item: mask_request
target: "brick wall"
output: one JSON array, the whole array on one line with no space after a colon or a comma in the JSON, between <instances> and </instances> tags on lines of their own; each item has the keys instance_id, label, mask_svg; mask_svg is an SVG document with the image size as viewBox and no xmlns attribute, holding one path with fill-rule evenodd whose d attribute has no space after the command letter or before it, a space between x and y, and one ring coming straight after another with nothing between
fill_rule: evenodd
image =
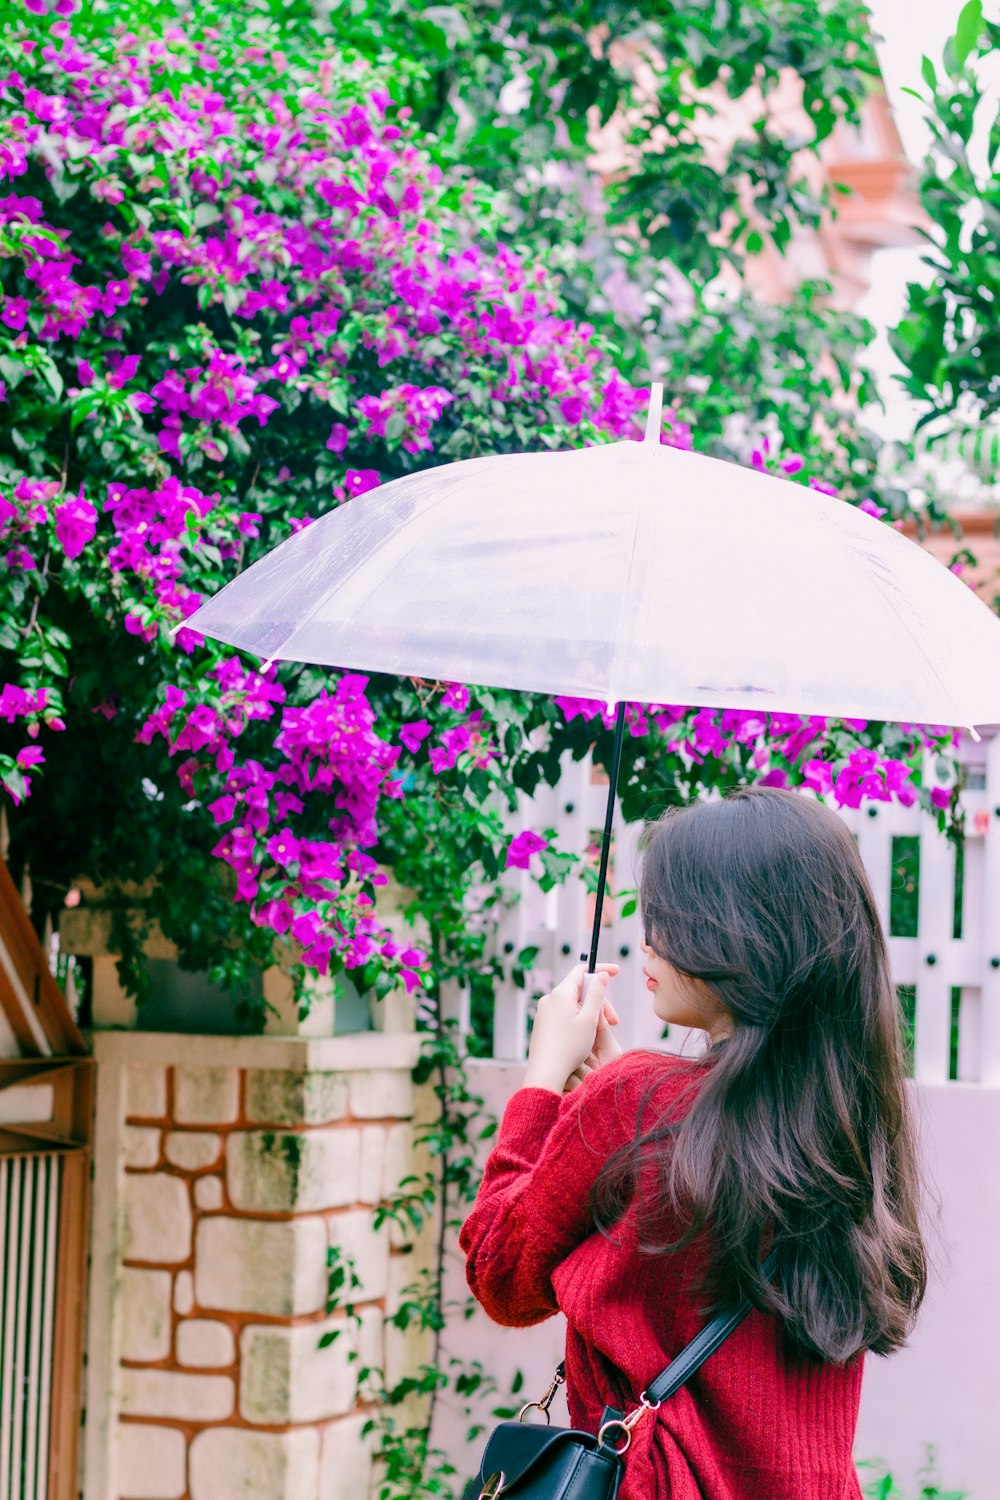
<instances>
[{"instance_id":1,"label":"brick wall","mask_svg":"<svg viewBox=\"0 0 1000 1500\"><path fill-rule=\"evenodd\" d=\"M357 1398L357 1363L378 1364L396 1378L409 1359L422 1357L384 1320L421 1260L423 1250L372 1224L372 1207L412 1169L414 1036L372 1033L312 1041L298 1039L181 1037L132 1032L98 1034L98 1136L95 1155L95 1231L90 1303L91 1345L84 1500L365 1500L372 1482L371 1440L361 1433L370 1413ZM327 1250L333 1245L354 1262L362 1285L353 1298L358 1323L339 1310L327 1317ZM335 1329L340 1336L321 1350L320 1337Z\"/></svg>"}]
</instances>

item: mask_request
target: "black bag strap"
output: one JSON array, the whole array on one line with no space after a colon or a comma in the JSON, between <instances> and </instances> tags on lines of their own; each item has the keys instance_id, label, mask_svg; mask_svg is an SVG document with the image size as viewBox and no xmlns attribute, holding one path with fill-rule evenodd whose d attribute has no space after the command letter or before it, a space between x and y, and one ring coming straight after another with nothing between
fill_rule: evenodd
<instances>
[{"instance_id":1,"label":"black bag strap","mask_svg":"<svg viewBox=\"0 0 1000 1500\"><path fill-rule=\"evenodd\" d=\"M736 1308L716 1315L684 1348L646 1389L643 1394L646 1405L656 1407L683 1386L746 1318L752 1309L752 1304L744 1299ZM760 1265L765 1280L772 1281L778 1264L778 1251L774 1248ZM555 1379L548 1395L550 1400L555 1388L565 1380L565 1363L560 1361ZM618 1417L610 1408L606 1408L602 1423Z\"/></svg>"},{"instance_id":2,"label":"black bag strap","mask_svg":"<svg viewBox=\"0 0 1000 1500\"><path fill-rule=\"evenodd\" d=\"M716 1315L685 1347L646 1389L645 1398L650 1406L656 1406L673 1394L687 1382L711 1354L715 1352L745 1319L752 1309L752 1304L744 1299L735 1309ZM778 1262L778 1253L776 1249L770 1252L761 1265L761 1271L766 1280L772 1281Z\"/></svg>"}]
</instances>

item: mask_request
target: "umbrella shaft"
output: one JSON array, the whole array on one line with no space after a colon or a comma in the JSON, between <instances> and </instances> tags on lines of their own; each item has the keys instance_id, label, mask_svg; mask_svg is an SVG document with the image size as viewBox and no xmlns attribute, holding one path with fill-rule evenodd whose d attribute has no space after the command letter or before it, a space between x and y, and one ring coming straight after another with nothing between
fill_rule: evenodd
<instances>
[{"instance_id":1,"label":"umbrella shaft","mask_svg":"<svg viewBox=\"0 0 1000 1500\"><path fill-rule=\"evenodd\" d=\"M625 725L625 702L619 702L617 709L612 755L610 767L606 814L602 845L592 935L587 972L594 973L596 965L613 825L616 793L619 776Z\"/></svg>"}]
</instances>

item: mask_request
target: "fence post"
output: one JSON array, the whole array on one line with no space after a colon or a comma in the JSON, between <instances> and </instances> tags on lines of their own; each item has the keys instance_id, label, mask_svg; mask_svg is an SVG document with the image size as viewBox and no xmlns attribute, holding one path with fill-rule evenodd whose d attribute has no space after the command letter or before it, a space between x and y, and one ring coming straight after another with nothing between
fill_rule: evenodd
<instances>
[{"instance_id":1,"label":"fence post","mask_svg":"<svg viewBox=\"0 0 1000 1500\"><path fill-rule=\"evenodd\" d=\"M983 836L983 872L981 1006L981 1054L979 1080L983 1085L1000 1087L1000 735L992 735L986 743L986 808L988 819Z\"/></svg>"},{"instance_id":2,"label":"fence post","mask_svg":"<svg viewBox=\"0 0 1000 1500\"><path fill-rule=\"evenodd\" d=\"M519 1061L526 1057L528 994L523 987L517 988L504 977L494 988L492 1055L496 1060ZM498 924L496 942L498 955L504 964L525 946L527 926L527 907L531 882L530 873L525 870L511 870L506 887L513 898L512 904L505 909ZM521 797L518 805L523 809L528 799Z\"/></svg>"},{"instance_id":3,"label":"fence post","mask_svg":"<svg viewBox=\"0 0 1000 1500\"><path fill-rule=\"evenodd\" d=\"M468 986L461 986L452 979L441 984L439 1001L441 1017L445 1022L454 1023L456 1030L455 1038L458 1049L464 1054L471 1029L471 998Z\"/></svg>"},{"instance_id":4,"label":"fence post","mask_svg":"<svg viewBox=\"0 0 1000 1500\"><path fill-rule=\"evenodd\" d=\"M859 852L866 869L877 907L885 932L889 932L890 901L892 870L892 833L890 809L871 806L855 815L854 827L857 833Z\"/></svg>"},{"instance_id":5,"label":"fence post","mask_svg":"<svg viewBox=\"0 0 1000 1500\"><path fill-rule=\"evenodd\" d=\"M576 762L567 751L561 758L560 782L554 792L554 820L559 832L560 848L584 858L592 830L592 759L590 754ZM554 961L557 970L574 965L589 945L587 916L588 896L582 872L573 871L556 891L554 942L555 946Z\"/></svg>"},{"instance_id":6,"label":"fence post","mask_svg":"<svg viewBox=\"0 0 1000 1500\"><path fill-rule=\"evenodd\" d=\"M951 1038L951 986L953 982L952 956L955 879L955 848L951 841L939 832L935 820L928 814L921 818L918 911L918 936L914 1052L914 1077L920 1083L948 1082Z\"/></svg>"}]
</instances>

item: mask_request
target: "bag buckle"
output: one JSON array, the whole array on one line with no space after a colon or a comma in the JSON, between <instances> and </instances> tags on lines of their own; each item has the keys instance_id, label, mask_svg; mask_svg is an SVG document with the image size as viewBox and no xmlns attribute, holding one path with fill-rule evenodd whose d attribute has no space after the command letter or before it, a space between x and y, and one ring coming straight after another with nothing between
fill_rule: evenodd
<instances>
[{"instance_id":1,"label":"bag buckle","mask_svg":"<svg viewBox=\"0 0 1000 1500\"><path fill-rule=\"evenodd\" d=\"M506 1475L501 1471L497 1471L487 1478L477 1500L494 1500L503 1493Z\"/></svg>"},{"instance_id":2,"label":"bag buckle","mask_svg":"<svg viewBox=\"0 0 1000 1500\"><path fill-rule=\"evenodd\" d=\"M660 1408L661 1402L650 1403L644 1390L639 1397L640 1405L626 1417L610 1421L602 1425L597 1435L599 1447L606 1446L619 1456L627 1452L632 1440L632 1430L647 1412L655 1412ZM606 1435L617 1429L621 1435L618 1440L620 1446L616 1446L615 1442L607 1440Z\"/></svg>"},{"instance_id":3,"label":"bag buckle","mask_svg":"<svg viewBox=\"0 0 1000 1500\"><path fill-rule=\"evenodd\" d=\"M565 1381L565 1376L557 1370L550 1385L540 1400L526 1403L519 1411L517 1420L522 1423L526 1413L534 1408L538 1410L545 1416L545 1426L551 1425L551 1418L549 1412L549 1408L559 1388Z\"/></svg>"}]
</instances>

